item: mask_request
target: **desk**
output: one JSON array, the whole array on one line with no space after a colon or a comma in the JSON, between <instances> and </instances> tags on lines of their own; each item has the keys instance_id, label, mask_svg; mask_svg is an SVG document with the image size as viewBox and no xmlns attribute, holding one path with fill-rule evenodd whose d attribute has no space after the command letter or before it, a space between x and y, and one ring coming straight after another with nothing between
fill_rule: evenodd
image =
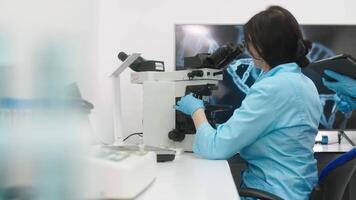
<instances>
[{"instance_id":1,"label":"desk","mask_svg":"<svg viewBox=\"0 0 356 200\"><path fill-rule=\"evenodd\" d=\"M226 160L208 160L197 158L192 154L184 153L178 157L174 162L158 163L157 174L156 180L153 183L149 188L137 197L137 200L164 200L168 199L173 200L214 200L221 199L238 200L240 199L227 162Z\"/></svg>"},{"instance_id":2,"label":"desk","mask_svg":"<svg viewBox=\"0 0 356 200\"><path fill-rule=\"evenodd\" d=\"M323 145L319 144L315 144L313 149L315 153L344 153L349 151L354 148L351 144L347 143L344 141L340 144L337 143L333 144Z\"/></svg>"},{"instance_id":3,"label":"desk","mask_svg":"<svg viewBox=\"0 0 356 200\"><path fill-rule=\"evenodd\" d=\"M313 149L315 153L314 154L314 155L318 162L317 161L318 167L318 172L320 173L323 168L330 162L340 156L344 153L350 151L353 147L344 137L341 141L341 144L337 143L338 139L338 132L333 130L329 131L321 130L316 137L316 141L321 141L322 136L327 136L330 144L327 145L315 144ZM348 136L354 141L355 141L356 132L354 131L347 131Z\"/></svg>"}]
</instances>

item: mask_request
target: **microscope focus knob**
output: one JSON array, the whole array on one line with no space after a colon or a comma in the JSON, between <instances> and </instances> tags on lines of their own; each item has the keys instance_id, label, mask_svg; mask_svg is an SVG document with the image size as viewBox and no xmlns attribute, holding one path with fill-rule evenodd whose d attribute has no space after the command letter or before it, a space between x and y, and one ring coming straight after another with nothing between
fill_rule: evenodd
<instances>
[{"instance_id":1,"label":"microscope focus knob","mask_svg":"<svg viewBox=\"0 0 356 200\"><path fill-rule=\"evenodd\" d=\"M185 134L183 132L176 129L174 129L168 133L168 138L174 141L179 142L183 141L185 137Z\"/></svg>"}]
</instances>

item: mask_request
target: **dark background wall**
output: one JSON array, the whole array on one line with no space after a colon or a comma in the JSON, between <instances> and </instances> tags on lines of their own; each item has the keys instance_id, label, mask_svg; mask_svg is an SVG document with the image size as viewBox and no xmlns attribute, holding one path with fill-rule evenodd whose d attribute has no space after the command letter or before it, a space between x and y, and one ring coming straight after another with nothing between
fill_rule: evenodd
<instances>
[{"instance_id":1,"label":"dark background wall","mask_svg":"<svg viewBox=\"0 0 356 200\"><path fill-rule=\"evenodd\" d=\"M203 25L181 24L175 26L175 42L176 68L177 70L184 69L184 57L189 56L193 56L199 53L212 53L216 48L229 42L234 43L240 43L244 38L242 25ZM356 40L354 37L356 34L356 26L352 25L302 25L301 27L305 38L313 42L313 47L308 57L311 61L315 61L333 56L339 54L348 54L356 57ZM320 74L316 74L310 68L307 70L303 70L303 73L313 80L320 94L323 101L325 101L324 110L324 118L320 125L319 129L337 129L341 128L352 129L356 129L356 114L355 110L348 118L343 114L339 112L332 113L332 108L334 105L332 98L333 92L325 88L321 83ZM233 110L240 106L246 94L235 84L233 76L225 71L224 74L224 80L220 82L218 91L216 91L211 99L211 103L216 104L225 104L232 105L232 111L221 113L217 113L218 121L223 122L227 120L231 115ZM248 66L239 66L235 72L238 77L242 77ZM255 76L251 75L243 84L249 87L254 83ZM250 57L247 51L238 58L237 59ZM346 121L346 127L342 127L342 121Z\"/></svg>"}]
</instances>

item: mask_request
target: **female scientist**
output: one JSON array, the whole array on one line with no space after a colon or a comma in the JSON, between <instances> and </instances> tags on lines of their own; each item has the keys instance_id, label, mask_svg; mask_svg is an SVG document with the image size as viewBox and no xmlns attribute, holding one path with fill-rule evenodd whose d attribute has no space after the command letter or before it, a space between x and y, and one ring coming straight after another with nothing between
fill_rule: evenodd
<instances>
[{"instance_id":1,"label":"female scientist","mask_svg":"<svg viewBox=\"0 0 356 200\"><path fill-rule=\"evenodd\" d=\"M249 52L253 59L255 65L261 68L264 72L256 81L249 91L239 108L235 110L231 118L226 123L219 125L216 130L209 124L205 115L203 102L189 95L183 97L177 102L176 109L191 116L197 130L193 149L196 154L208 159L227 159L238 153L248 162L248 166L242 175L242 187L257 188L274 194L286 199L309 199L309 195L317 180L317 168L313 153L313 147L318 130L318 126L322 111L317 90L312 81L301 73L301 68L308 64L306 56L311 44L303 39L301 31L297 22L290 12L281 7L273 6L252 17L244 26L245 41Z\"/></svg>"}]
</instances>

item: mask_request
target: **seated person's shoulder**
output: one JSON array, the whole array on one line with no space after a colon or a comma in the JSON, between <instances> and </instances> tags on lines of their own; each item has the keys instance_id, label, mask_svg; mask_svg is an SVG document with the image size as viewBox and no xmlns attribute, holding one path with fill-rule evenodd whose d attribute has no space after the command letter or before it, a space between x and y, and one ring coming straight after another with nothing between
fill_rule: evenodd
<instances>
[{"instance_id":1,"label":"seated person's shoulder","mask_svg":"<svg viewBox=\"0 0 356 200\"><path fill-rule=\"evenodd\" d=\"M274 76L272 77L268 77L260 81L255 83L251 88L251 92L259 92L263 91L267 92L272 95L283 94L283 93L286 94L293 88L294 82L292 77L280 76Z\"/></svg>"}]
</instances>

